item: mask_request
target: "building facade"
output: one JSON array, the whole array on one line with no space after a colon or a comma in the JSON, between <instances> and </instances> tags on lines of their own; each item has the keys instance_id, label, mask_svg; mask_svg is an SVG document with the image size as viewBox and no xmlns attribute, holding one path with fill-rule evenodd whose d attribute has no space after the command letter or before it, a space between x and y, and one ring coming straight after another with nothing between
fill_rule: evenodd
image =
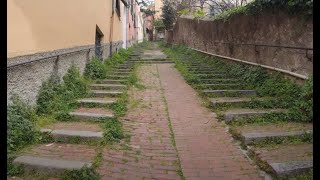
<instances>
[{"instance_id":1,"label":"building facade","mask_svg":"<svg viewBox=\"0 0 320 180\"><path fill-rule=\"evenodd\" d=\"M62 0L49 1L35 0L31 1L17 0L7 1L8 22L7 27L8 34L7 39L7 45L8 49L7 56L7 83L8 87L7 94L7 103L9 103L12 95L16 94L26 101L32 104L36 102L36 97L43 81L47 80L50 76L55 75L62 77L72 64L78 67L82 73L86 64L94 56L101 59L105 59L121 48L127 48L126 42L135 35L133 30L133 35L128 37L127 21L128 23L128 10L131 4L125 0L97 0L93 1L83 0L70 0L66 1Z\"/></svg>"}]
</instances>

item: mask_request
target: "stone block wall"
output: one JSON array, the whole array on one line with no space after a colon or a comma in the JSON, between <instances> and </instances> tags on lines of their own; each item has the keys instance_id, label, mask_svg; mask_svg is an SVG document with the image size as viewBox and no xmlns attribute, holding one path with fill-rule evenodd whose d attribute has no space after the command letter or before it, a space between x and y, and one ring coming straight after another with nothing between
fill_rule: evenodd
<instances>
[{"instance_id":1,"label":"stone block wall","mask_svg":"<svg viewBox=\"0 0 320 180\"><path fill-rule=\"evenodd\" d=\"M250 15L237 15L226 21L222 20L197 20L185 17L178 19L173 30L173 44L183 44L193 48L211 53L265 65L282 69L306 76L312 74L313 70L313 50L292 49L277 47L256 46L248 44L259 44L270 45L289 46L313 48L313 19L302 16L289 15L282 12L272 14L266 12L259 15L252 16Z\"/></svg>"},{"instance_id":2,"label":"stone block wall","mask_svg":"<svg viewBox=\"0 0 320 180\"><path fill-rule=\"evenodd\" d=\"M12 58L8 59L8 66L19 63L24 62L28 62L37 59L41 57L45 57L62 54L62 53L71 52L77 51L83 49L92 48L90 51L86 50L65 55L58 56L59 58L55 57L49 58L43 60L21 65L10 67L7 68L7 104L11 103L11 99L12 95L16 94L24 101L32 105L36 103L37 96L40 89L43 81L47 80L51 75L57 75L61 78L65 75L67 71L71 66L73 64L79 68L81 73L83 73L86 65L91 59L95 55L94 44L89 46L84 46L73 48L57 50L56 51L40 53ZM103 59L109 57L110 51L110 45L103 46ZM121 41L117 42L114 42L112 48L114 52L122 47L122 42Z\"/></svg>"}]
</instances>

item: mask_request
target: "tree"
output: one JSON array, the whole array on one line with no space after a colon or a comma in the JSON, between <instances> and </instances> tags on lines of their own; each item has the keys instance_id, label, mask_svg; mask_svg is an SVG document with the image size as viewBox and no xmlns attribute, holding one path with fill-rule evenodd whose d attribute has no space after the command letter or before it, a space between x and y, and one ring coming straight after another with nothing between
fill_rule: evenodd
<instances>
[{"instance_id":1,"label":"tree","mask_svg":"<svg viewBox=\"0 0 320 180\"><path fill-rule=\"evenodd\" d=\"M161 9L162 9L162 14L161 16L163 20L163 24L165 25L165 29L169 30L170 29L172 28L175 21L176 21L177 13L177 3L176 1L168 0L163 0L163 5Z\"/></svg>"},{"instance_id":2,"label":"tree","mask_svg":"<svg viewBox=\"0 0 320 180\"><path fill-rule=\"evenodd\" d=\"M191 13L195 12L200 9L203 10L206 8L209 10L211 15L216 15L221 13L232 8L240 6L243 6L247 4L247 0L182 0L179 6L179 9L177 10L180 10L188 8L190 10L190 14ZM248 0L251 1L253 0Z\"/></svg>"}]
</instances>

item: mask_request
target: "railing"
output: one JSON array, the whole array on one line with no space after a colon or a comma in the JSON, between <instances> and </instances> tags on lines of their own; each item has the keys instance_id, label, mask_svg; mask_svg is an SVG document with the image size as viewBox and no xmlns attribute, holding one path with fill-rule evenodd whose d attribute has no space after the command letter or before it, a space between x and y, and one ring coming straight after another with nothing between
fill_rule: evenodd
<instances>
[{"instance_id":1,"label":"railing","mask_svg":"<svg viewBox=\"0 0 320 180\"><path fill-rule=\"evenodd\" d=\"M240 62L252 65L263 67L267 69L268 69L288 74L297 78L303 79L306 80L308 79L308 76L303 75L286 70L269 66L251 62L229 57L211 53L191 47L189 48L199 52L214 56L222 58ZM308 51L313 51L313 48L305 47L288 46L274 45L262 44L244 43L225 42L214 41L214 43L232 44L237 45L242 45L255 46L255 51L256 49L256 47L270 47L279 48L292 49L305 50L306 52L306 56L309 60L310 59L308 56ZM174 43L172 43L175 45L178 45Z\"/></svg>"},{"instance_id":2,"label":"railing","mask_svg":"<svg viewBox=\"0 0 320 180\"><path fill-rule=\"evenodd\" d=\"M71 54L80 52L84 51L88 51L89 54L91 50L92 49L96 49L94 48L109 46L109 44L104 44L106 45L97 46L89 48L85 48L80 50L77 50L69 52L62 53L48 56L34 59L34 60L24 62L14 63L16 64L11 64L7 66L7 69L9 69L13 67L23 65L32 63L45 60L48 59L56 57L58 60L60 56L63 56Z\"/></svg>"},{"instance_id":3,"label":"railing","mask_svg":"<svg viewBox=\"0 0 320 180\"><path fill-rule=\"evenodd\" d=\"M313 48L305 47L289 46L274 45L266 44L260 44L246 43L242 43L228 42L214 41L214 43L228 44L239 45L250 46L254 46L256 51L256 47L268 47L279 48L292 49L305 50L306 52L306 56L309 60L308 54L308 51L313 51Z\"/></svg>"}]
</instances>

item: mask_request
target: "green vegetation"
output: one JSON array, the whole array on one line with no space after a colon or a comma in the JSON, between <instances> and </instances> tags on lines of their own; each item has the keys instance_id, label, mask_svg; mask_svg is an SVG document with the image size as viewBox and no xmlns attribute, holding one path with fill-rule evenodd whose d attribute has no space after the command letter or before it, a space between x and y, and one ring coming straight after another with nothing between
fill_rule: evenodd
<instances>
[{"instance_id":1,"label":"green vegetation","mask_svg":"<svg viewBox=\"0 0 320 180\"><path fill-rule=\"evenodd\" d=\"M97 58L93 58L86 66L84 74L85 77L91 79L102 79L106 78L107 73L106 75L107 70L102 61L101 60Z\"/></svg>"},{"instance_id":2,"label":"green vegetation","mask_svg":"<svg viewBox=\"0 0 320 180\"><path fill-rule=\"evenodd\" d=\"M153 22L155 23L153 24L156 30L159 31L163 31L165 28L165 26L162 20L157 19Z\"/></svg>"},{"instance_id":3,"label":"green vegetation","mask_svg":"<svg viewBox=\"0 0 320 180\"><path fill-rule=\"evenodd\" d=\"M185 15L190 12L190 9L189 8L185 8L179 11L177 11L177 14L180 15Z\"/></svg>"},{"instance_id":4,"label":"green vegetation","mask_svg":"<svg viewBox=\"0 0 320 180\"><path fill-rule=\"evenodd\" d=\"M53 76L48 80L43 83L38 95L37 104L37 114L60 114L64 112L68 112L68 111L76 106L76 99L86 96L87 92L87 86L88 82L80 75L79 69L72 65L69 69L66 74L63 78L63 82L60 82L58 77Z\"/></svg>"},{"instance_id":5,"label":"green vegetation","mask_svg":"<svg viewBox=\"0 0 320 180\"><path fill-rule=\"evenodd\" d=\"M34 109L24 103L20 100L16 98L14 98L12 104L8 106L7 111L7 149L8 153L9 153L35 141L37 137L37 133L35 126L35 118L36 120Z\"/></svg>"},{"instance_id":6,"label":"green vegetation","mask_svg":"<svg viewBox=\"0 0 320 180\"><path fill-rule=\"evenodd\" d=\"M253 15L261 13L262 11L266 11L277 12L280 10L285 11L291 14L304 14L310 16L314 15L313 14L313 0L256 0L244 6L236 7L232 9L225 11L222 13L214 17L216 19L222 19L226 20L236 15L244 14L247 15Z\"/></svg>"},{"instance_id":7,"label":"green vegetation","mask_svg":"<svg viewBox=\"0 0 320 180\"><path fill-rule=\"evenodd\" d=\"M206 15L204 11L200 9L197 10L191 15L196 18L204 17Z\"/></svg>"},{"instance_id":8,"label":"green vegetation","mask_svg":"<svg viewBox=\"0 0 320 180\"><path fill-rule=\"evenodd\" d=\"M101 179L100 175L92 168L84 167L80 170L77 170L67 171L62 175L58 178L64 180L75 180L73 179L82 180L97 180Z\"/></svg>"},{"instance_id":9,"label":"green vegetation","mask_svg":"<svg viewBox=\"0 0 320 180\"><path fill-rule=\"evenodd\" d=\"M115 119L107 119L109 120L104 123L105 128L104 135L107 144L108 143L119 142L120 139L124 138L124 135L121 122L119 120Z\"/></svg>"}]
</instances>

